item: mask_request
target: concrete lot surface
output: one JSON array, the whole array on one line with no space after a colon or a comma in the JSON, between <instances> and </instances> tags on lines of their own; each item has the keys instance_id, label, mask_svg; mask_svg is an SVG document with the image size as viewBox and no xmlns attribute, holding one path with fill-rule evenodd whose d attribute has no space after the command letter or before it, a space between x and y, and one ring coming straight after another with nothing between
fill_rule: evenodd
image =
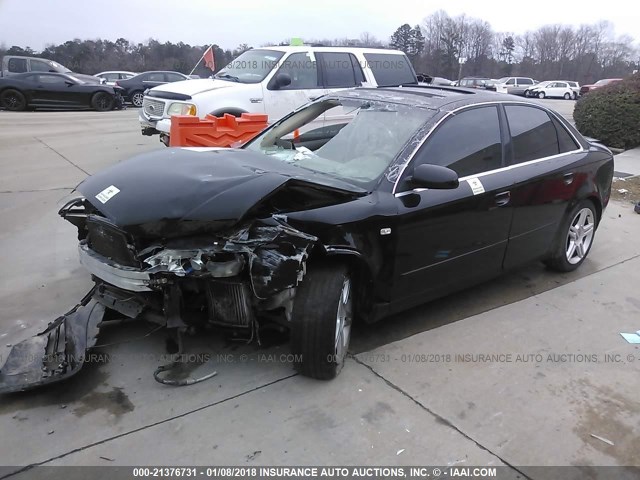
<instances>
[{"instance_id":1,"label":"concrete lot surface","mask_svg":"<svg viewBox=\"0 0 640 480\"><path fill-rule=\"evenodd\" d=\"M91 362L78 375L64 383L25 393L0 396L0 460L16 478L31 478L21 465L216 465L472 465L511 466L514 478L543 478L527 465L640 465L640 346L626 343L618 333L640 330L640 218L629 205L612 203L606 211L589 258L577 273L558 275L535 264L494 281L354 331L352 354L340 376L332 382L318 382L296 375L289 362L287 344L280 338L266 339L262 348L214 336L186 339L187 352L199 355L191 373L195 376L217 370L216 378L188 387L170 387L154 382L152 372L163 360L164 336L144 323L104 328ZM157 139L140 136L135 109L120 112L0 113L0 247L3 253L0 322L0 355L5 359L10 345L30 337L72 306L90 289L90 278L77 261L75 228L57 216L57 203L86 175L140 152L164 148ZM545 101L553 108L563 101Z\"/></svg>"}]
</instances>

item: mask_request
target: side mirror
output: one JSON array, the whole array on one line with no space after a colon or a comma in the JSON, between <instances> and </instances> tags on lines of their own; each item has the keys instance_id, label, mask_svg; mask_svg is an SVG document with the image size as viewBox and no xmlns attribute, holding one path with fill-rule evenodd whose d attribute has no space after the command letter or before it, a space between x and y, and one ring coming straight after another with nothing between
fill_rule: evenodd
<instances>
[{"instance_id":1,"label":"side mirror","mask_svg":"<svg viewBox=\"0 0 640 480\"><path fill-rule=\"evenodd\" d=\"M280 73L276 74L275 79L274 86L278 89L290 85L292 81L291 76L287 73Z\"/></svg>"},{"instance_id":2,"label":"side mirror","mask_svg":"<svg viewBox=\"0 0 640 480\"><path fill-rule=\"evenodd\" d=\"M412 175L409 180L412 185L423 188L442 189L456 189L459 185L458 176L456 172L446 167L435 165L425 163L417 166L414 170Z\"/></svg>"}]
</instances>

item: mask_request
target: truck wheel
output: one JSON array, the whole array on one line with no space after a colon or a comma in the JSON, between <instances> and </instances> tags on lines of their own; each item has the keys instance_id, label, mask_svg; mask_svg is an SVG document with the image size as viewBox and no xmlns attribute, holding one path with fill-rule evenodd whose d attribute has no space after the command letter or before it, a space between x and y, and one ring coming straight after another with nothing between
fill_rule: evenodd
<instances>
[{"instance_id":1,"label":"truck wheel","mask_svg":"<svg viewBox=\"0 0 640 480\"><path fill-rule=\"evenodd\" d=\"M114 103L114 97L105 92L98 92L93 95L91 100L91 104L93 108L97 111L109 111L113 109Z\"/></svg>"},{"instance_id":2,"label":"truck wheel","mask_svg":"<svg viewBox=\"0 0 640 480\"><path fill-rule=\"evenodd\" d=\"M137 107L141 107L143 103L144 93L141 91L134 91L130 96L132 104Z\"/></svg>"},{"instance_id":3,"label":"truck wheel","mask_svg":"<svg viewBox=\"0 0 640 480\"><path fill-rule=\"evenodd\" d=\"M3 91L0 95L0 105L8 110L13 111L21 111L25 109L27 105L26 99L24 95L19 91L14 89L8 89Z\"/></svg>"},{"instance_id":4,"label":"truck wheel","mask_svg":"<svg viewBox=\"0 0 640 480\"><path fill-rule=\"evenodd\" d=\"M351 275L345 265L330 263L329 264L312 266L297 290L293 308L291 331L291 350L295 357L295 368L304 375L312 378L324 380L335 378L341 370L344 364L349 344L354 308L354 295Z\"/></svg>"},{"instance_id":5,"label":"truck wheel","mask_svg":"<svg viewBox=\"0 0 640 480\"><path fill-rule=\"evenodd\" d=\"M594 205L590 200L583 200L571 210L562 224L557 234L557 238L551 254L551 258L544 262L550 269L562 272L567 272L575 270L583 263L587 256L593 243L597 221L597 216Z\"/></svg>"}]
</instances>

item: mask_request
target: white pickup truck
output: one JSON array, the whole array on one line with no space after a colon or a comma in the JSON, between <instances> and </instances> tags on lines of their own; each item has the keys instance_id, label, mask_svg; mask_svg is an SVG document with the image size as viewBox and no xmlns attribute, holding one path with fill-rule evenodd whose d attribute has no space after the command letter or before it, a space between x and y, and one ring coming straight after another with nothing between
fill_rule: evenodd
<instances>
[{"instance_id":1,"label":"white pickup truck","mask_svg":"<svg viewBox=\"0 0 640 480\"><path fill-rule=\"evenodd\" d=\"M269 123L274 122L299 107L320 96L333 91L360 86L378 87L383 86L416 85L418 80L410 61L402 51L365 48L302 46L275 46L247 50L211 78L176 82L155 87L147 91L138 115L143 135L160 134L160 140L168 146L171 115L192 115L203 118L208 114L220 116L226 113L239 116L243 113L267 113Z\"/></svg>"}]
</instances>

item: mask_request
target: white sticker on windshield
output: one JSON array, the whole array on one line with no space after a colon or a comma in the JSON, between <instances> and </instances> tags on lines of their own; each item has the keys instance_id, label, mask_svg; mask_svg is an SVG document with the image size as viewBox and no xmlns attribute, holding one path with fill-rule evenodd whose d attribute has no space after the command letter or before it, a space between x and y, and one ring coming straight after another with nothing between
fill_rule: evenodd
<instances>
[{"instance_id":1,"label":"white sticker on windshield","mask_svg":"<svg viewBox=\"0 0 640 480\"><path fill-rule=\"evenodd\" d=\"M118 188L113 185L111 185L96 195L96 198L103 204L104 204L114 196L120 192Z\"/></svg>"},{"instance_id":2,"label":"white sticker on windshield","mask_svg":"<svg viewBox=\"0 0 640 480\"><path fill-rule=\"evenodd\" d=\"M478 178L474 177L467 180L468 183L471 188L474 195L476 195L481 194L485 192L485 190L481 182Z\"/></svg>"}]
</instances>

